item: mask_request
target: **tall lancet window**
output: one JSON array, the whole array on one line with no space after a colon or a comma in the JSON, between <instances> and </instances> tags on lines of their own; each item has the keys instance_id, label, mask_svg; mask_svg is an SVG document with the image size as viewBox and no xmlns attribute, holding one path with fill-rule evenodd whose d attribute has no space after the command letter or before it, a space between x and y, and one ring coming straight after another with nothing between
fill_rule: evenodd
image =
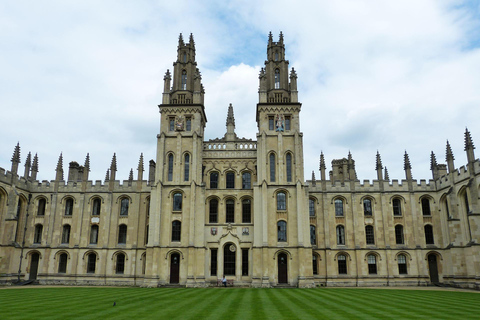
<instances>
[{"instance_id":1,"label":"tall lancet window","mask_svg":"<svg viewBox=\"0 0 480 320\"><path fill-rule=\"evenodd\" d=\"M280 73L279 69L275 69L275 89L279 89L280 87Z\"/></svg>"},{"instance_id":2,"label":"tall lancet window","mask_svg":"<svg viewBox=\"0 0 480 320\"><path fill-rule=\"evenodd\" d=\"M186 90L187 88L187 73L184 69L182 72L181 81L181 90Z\"/></svg>"}]
</instances>

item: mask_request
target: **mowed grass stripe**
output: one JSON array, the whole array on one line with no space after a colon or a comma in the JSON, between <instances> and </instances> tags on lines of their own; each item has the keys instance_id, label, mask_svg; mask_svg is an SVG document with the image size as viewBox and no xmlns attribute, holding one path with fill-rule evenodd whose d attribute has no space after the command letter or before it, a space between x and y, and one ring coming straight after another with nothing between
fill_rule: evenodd
<instances>
[{"instance_id":1,"label":"mowed grass stripe","mask_svg":"<svg viewBox=\"0 0 480 320\"><path fill-rule=\"evenodd\" d=\"M285 299L286 299L295 307L294 310L301 310L301 319L316 319L320 316L317 311L318 303L316 303L310 299L302 298L301 293L301 289L294 289L290 290L284 290L280 291L283 295Z\"/></svg>"},{"instance_id":2,"label":"mowed grass stripe","mask_svg":"<svg viewBox=\"0 0 480 320\"><path fill-rule=\"evenodd\" d=\"M217 288L215 289L196 289L203 300L196 304L190 306L180 314L182 319L193 319L210 318L210 316L222 311L223 307L223 298L224 292L223 292Z\"/></svg>"}]
</instances>

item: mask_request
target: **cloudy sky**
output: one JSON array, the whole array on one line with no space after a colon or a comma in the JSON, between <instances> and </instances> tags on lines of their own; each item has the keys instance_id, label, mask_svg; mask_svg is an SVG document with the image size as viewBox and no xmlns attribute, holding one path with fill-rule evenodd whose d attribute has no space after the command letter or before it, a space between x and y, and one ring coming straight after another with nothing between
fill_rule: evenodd
<instances>
[{"instance_id":1,"label":"cloudy sky","mask_svg":"<svg viewBox=\"0 0 480 320\"><path fill-rule=\"evenodd\" d=\"M302 103L301 130L304 134L305 175L309 178L313 169L318 174L319 153L324 151L328 171L332 160L342 158L352 153L360 180L375 178L375 154L379 151L392 179L404 179L403 154L409 152L414 179L430 179L430 152L434 150L439 163L444 163L446 139L450 141L458 168L467 162L463 147L465 126L471 131L474 142L480 143L480 9L478 1L418 0L386 1L382 0L322 1L280 1L35 1L0 1L0 167L10 169L14 146L20 141L22 165L18 172L22 175L27 152L39 153L39 180L54 180L57 157L63 151L65 175L70 161L84 162L86 154L91 153L91 180L103 180L115 151L118 165L117 179L128 179L130 168L136 169L140 153L144 153L146 163L155 158L156 135L159 131L158 105L161 101L164 74L175 60L179 33L194 34L198 64L206 91L205 104L208 121L204 140L223 136L228 104L233 103L236 119L236 131L239 136L256 139L255 111L258 100L258 73L265 60L268 31L272 31L276 40L280 31L284 32L287 58L298 73L299 99Z\"/></svg>"}]
</instances>

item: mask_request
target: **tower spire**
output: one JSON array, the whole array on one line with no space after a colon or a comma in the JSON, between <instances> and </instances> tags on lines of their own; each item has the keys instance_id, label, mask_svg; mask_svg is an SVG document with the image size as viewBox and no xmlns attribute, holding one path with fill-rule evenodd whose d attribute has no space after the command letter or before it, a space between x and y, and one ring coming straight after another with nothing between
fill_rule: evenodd
<instances>
[{"instance_id":1,"label":"tower spire","mask_svg":"<svg viewBox=\"0 0 480 320\"><path fill-rule=\"evenodd\" d=\"M31 166L31 152L29 152L26 159L25 164L24 178L27 180L29 179L30 172Z\"/></svg>"},{"instance_id":2,"label":"tower spire","mask_svg":"<svg viewBox=\"0 0 480 320\"><path fill-rule=\"evenodd\" d=\"M58 160L56 170L56 180L58 181L62 181L64 180L63 161L63 154L61 153Z\"/></svg>"},{"instance_id":3,"label":"tower spire","mask_svg":"<svg viewBox=\"0 0 480 320\"><path fill-rule=\"evenodd\" d=\"M89 153L87 153L84 164L83 173L83 175L82 180L86 182L87 181L88 181L89 174L90 170L90 160Z\"/></svg>"},{"instance_id":4,"label":"tower spire","mask_svg":"<svg viewBox=\"0 0 480 320\"><path fill-rule=\"evenodd\" d=\"M226 122L227 131L225 135L226 140L228 141L232 141L236 139L235 128L235 121L233 107L231 103L230 102L228 109L227 117Z\"/></svg>"},{"instance_id":5,"label":"tower spire","mask_svg":"<svg viewBox=\"0 0 480 320\"><path fill-rule=\"evenodd\" d=\"M182 33L180 33L179 38L178 44L179 48L181 46L185 46L185 43L184 42Z\"/></svg>"},{"instance_id":6,"label":"tower spire","mask_svg":"<svg viewBox=\"0 0 480 320\"><path fill-rule=\"evenodd\" d=\"M116 177L117 165L116 154L115 152L112 158L110 169L110 181L114 181Z\"/></svg>"},{"instance_id":7,"label":"tower spire","mask_svg":"<svg viewBox=\"0 0 480 320\"><path fill-rule=\"evenodd\" d=\"M387 167L385 167L385 171L384 176L386 181L387 181L391 180L389 179L389 175L388 172Z\"/></svg>"},{"instance_id":8,"label":"tower spire","mask_svg":"<svg viewBox=\"0 0 480 320\"><path fill-rule=\"evenodd\" d=\"M448 168L448 172L451 173L455 171L454 162L454 155L452 151L451 147L448 140L447 139L446 148L446 159Z\"/></svg>"},{"instance_id":9,"label":"tower spire","mask_svg":"<svg viewBox=\"0 0 480 320\"><path fill-rule=\"evenodd\" d=\"M137 169L137 179L138 181L142 181L143 179L144 166L144 162L143 153L141 153L139 160L139 161Z\"/></svg>"},{"instance_id":10,"label":"tower spire","mask_svg":"<svg viewBox=\"0 0 480 320\"><path fill-rule=\"evenodd\" d=\"M474 151L475 147L470 133L468 130L468 128L466 128L465 133L465 147L464 149L467 153L467 159L469 164L473 163L475 162L475 158Z\"/></svg>"},{"instance_id":11,"label":"tower spire","mask_svg":"<svg viewBox=\"0 0 480 320\"><path fill-rule=\"evenodd\" d=\"M404 160L404 168L406 175L406 179L408 180L412 180L411 168L411 164L410 161L409 156L406 150L405 149Z\"/></svg>"},{"instance_id":12,"label":"tower spire","mask_svg":"<svg viewBox=\"0 0 480 320\"><path fill-rule=\"evenodd\" d=\"M38 158L37 153L36 153L33 159L33 162L31 170L31 177L32 181L35 181L37 179L38 167Z\"/></svg>"},{"instance_id":13,"label":"tower spire","mask_svg":"<svg viewBox=\"0 0 480 320\"><path fill-rule=\"evenodd\" d=\"M379 181L383 180L382 171L383 167L380 154L378 150L377 149L376 160L376 164L377 178Z\"/></svg>"},{"instance_id":14,"label":"tower spire","mask_svg":"<svg viewBox=\"0 0 480 320\"><path fill-rule=\"evenodd\" d=\"M12 162L11 171L13 175L17 175L18 173L18 166L20 163L20 148L19 143L18 141L16 146L15 146L11 161Z\"/></svg>"},{"instance_id":15,"label":"tower spire","mask_svg":"<svg viewBox=\"0 0 480 320\"><path fill-rule=\"evenodd\" d=\"M439 177L438 170L438 166L437 162L436 157L433 151L431 151L430 160L430 169L432 172L432 176L434 180L438 179Z\"/></svg>"}]
</instances>

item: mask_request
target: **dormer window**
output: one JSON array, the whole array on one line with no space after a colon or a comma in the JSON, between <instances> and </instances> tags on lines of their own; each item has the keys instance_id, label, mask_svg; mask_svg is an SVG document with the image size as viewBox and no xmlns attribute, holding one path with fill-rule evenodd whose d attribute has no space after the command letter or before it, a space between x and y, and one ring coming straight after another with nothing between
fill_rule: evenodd
<instances>
[{"instance_id":1,"label":"dormer window","mask_svg":"<svg viewBox=\"0 0 480 320\"><path fill-rule=\"evenodd\" d=\"M280 73L279 69L275 69L275 89L279 89L280 87Z\"/></svg>"},{"instance_id":2,"label":"dormer window","mask_svg":"<svg viewBox=\"0 0 480 320\"><path fill-rule=\"evenodd\" d=\"M186 90L187 88L187 73L184 69L182 72L181 81L181 90Z\"/></svg>"}]
</instances>

